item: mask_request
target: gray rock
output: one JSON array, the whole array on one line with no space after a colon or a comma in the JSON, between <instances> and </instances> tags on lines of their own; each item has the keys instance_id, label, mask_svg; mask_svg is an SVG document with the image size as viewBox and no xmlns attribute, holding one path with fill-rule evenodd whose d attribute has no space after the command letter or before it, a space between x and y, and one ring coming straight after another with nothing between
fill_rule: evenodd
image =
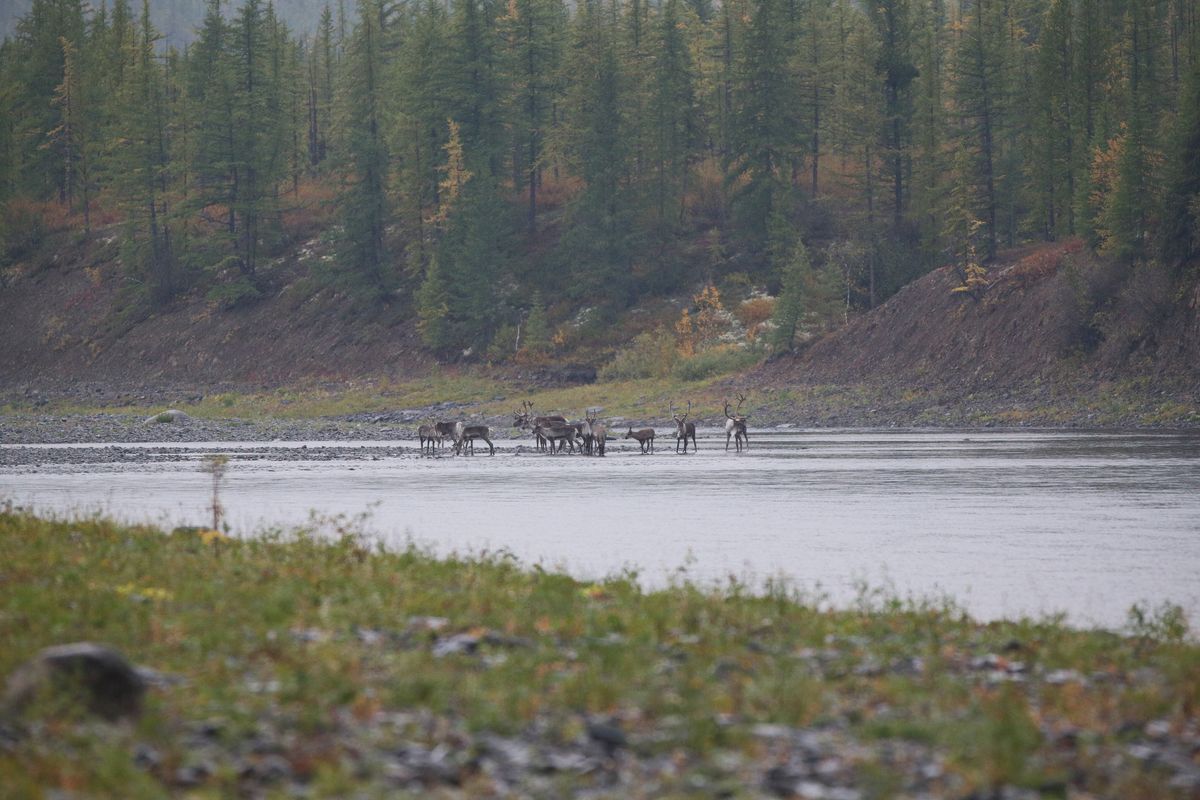
<instances>
[{"instance_id":1,"label":"gray rock","mask_svg":"<svg viewBox=\"0 0 1200 800\"><path fill-rule=\"evenodd\" d=\"M440 658L452 655L463 654L469 655L476 652L480 641L479 637L471 634L464 633L441 638L436 641L432 649L432 653L435 657Z\"/></svg>"},{"instance_id":2,"label":"gray rock","mask_svg":"<svg viewBox=\"0 0 1200 800\"><path fill-rule=\"evenodd\" d=\"M610 722L600 721L589 721L586 726L587 734L591 740L601 745L607 755L611 757L617 749L627 746L628 742L625 734L618 726Z\"/></svg>"},{"instance_id":3,"label":"gray rock","mask_svg":"<svg viewBox=\"0 0 1200 800\"><path fill-rule=\"evenodd\" d=\"M135 747L133 757L134 764L140 769L147 771L155 769L162 763L162 757L157 749L144 743L140 743Z\"/></svg>"},{"instance_id":4,"label":"gray rock","mask_svg":"<svg viewBox=\"0 0 1200 800\"><path fill-rule=\"evenodd\" d=\"M9 678L3 705L4 710L19 713L36 699L48 693L55 693L71 700L87 711L110 721L139 716L147 685L137 668L115 649L97 643L81 642L47 648L14 672Z\"/></svg>"},{"instance_id":5,"label":"gray rock","mask_svg":"<svg viewBox=\"0 0 1200 800\"><path fill-rule=\"evenodd\" d=\"M1143 731L1146 737L1155 741L1163 741L1169 738L1171 733L1171 725L1169 721L1161 719L1148 722L1145 726Z\"/></svg>"},{"instance_id":6,"label":"gray rock","mask_svg":"<svg viewBox=\"0 0 1200 800\"><path fill-rule=\"evenodd\" d=\"M202 761L180 767L174 774L174 781L177 785L185 787L193 787L202 784L215 773L215 769L209 762Z\"/></svg>"}]
</instances>

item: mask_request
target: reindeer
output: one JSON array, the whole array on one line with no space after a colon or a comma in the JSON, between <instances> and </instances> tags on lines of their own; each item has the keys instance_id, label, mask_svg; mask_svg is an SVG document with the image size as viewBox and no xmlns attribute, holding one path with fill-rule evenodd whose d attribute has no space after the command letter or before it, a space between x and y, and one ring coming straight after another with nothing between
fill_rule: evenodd
<instances>
[{"instance_id":1,"label":"reindeer","mask_svg":"<svg viewBox=\"0 0 1200 800\"><path fill-rule=\"evenodd\" d=\"M566 424L566 418L560 415L549 415L533 416L533 403L528 401L522 401L522 411L514 411L514 427L523 430L535 429L539 426L549 426L557 424ZM535 432L536 446L538 450L544 449L546 443L544 439Z\"/></svg>"},{"instance_id":2,"label":"reindeer","mask_svg":"<svg viewBox=\"0 0 1200 800\"><path fill-rule=\"evenodd\" d=\"M455 453L460 454L464 453L465 447L469 442L471 454L474 455L474 439L483 439L489 446L489 455L494 455L494 446L490 439L490 428L485 425L466 425L461 422L457 422L454 429Z\"/></svg>"},{"instance_id":3,"label":"reindeer","mask_svg":"<svg viewBox=\"0 0 1200 800\"><path fill-rule=\"evenodd\" d=\"M728 451L730 438L734 439L737 453L742 451L744 441L747 451L749 446L749 439L747 429L747 417L740 414L740 410L746 398L744 394L739 394L737 408L732 416L729 412L729 403L727 399L724 406L724 412L726 419L726 432L727 436L726 451Z\"/></svg>"},{"instance_id":4,"label":"reindeer","mask_svg":"<svg viewBox=\"0 0 1200 800\"><path fill-rule=\"evenodd\" d=\"M568 447L570 452L574 454L574 445L576 430L573 425L557 423L549 423L534 426L533 432L538 439L546 441L549 446L549 453L553 454L556 450L557 441L557 451L561 452L563 446Z\"/></svg>"},{"instance_id":5,"label":"reindeer","mask_svg":"<svg viewBox=\"0 0 1200 800\"><path fill-rule=\"evenodd\" d=\"M591 429L592 439L591 447L588 453L601 456L605 455L607 435L607 429L606 425L598 420L597 417L587 416L587 421ZM586 415L595 414L599 414L599 409L594 410L590 409L586 412Z\"/></svg>"},{"instance_id":6,"label":"reindeer","mask_svg":"<svg viewBox=\"0 0 1200 800\"><path fill-rule=\"evenodd\" d=\"M653 428L648 428L635 431L630 427L625 435L622 439L636 439L640 444L642 453L653 453L654 441L656 434Z\"/></svg>"},{"instance_id":7,"label":"reindeer","mask_svg":"<svg viewBox=\"0 0 1200 800\"><path fill-rule=\"evenodd\" d=\"M421 425L418 430L418 434L420 442L420 448L423 454L427 451L430 455L434 454L435 447L440 446L443 439L443 435L438 429L436 425Z\"/></svg>"},{"instance_id":8,"label":"reindeer","mask_svg":"<svg viewBox=\"0 0 1200 800\"><path fill-rule=\"evenodd\" d=\"M439 421L434 424L435 430L439 435L438 445L443 447L445 438L454 441L455 432L455 428L458 423L454 421Z\"/></svg>"},{"instance_id":9,"label":"reindeer","mask_svg":"<svg viewBox=\"0 0 1200 800\"><path fill-rule=\"evenodd\" d=\"M580 450L581 454L591 455L593 449L594 437L592 427L592 421L588 416L589 411L585 410L583 422L571 424L576 429L579 440Z\"/></svg>"},{"instance_id":10,"label":"reindeer","mask_svg":"<svg viewBox=\"0 0 1200 800\"><path fill-rule=\"evenodd\" d=\"M687 410L681 416L676 414L672 403L669 407L676 425L676 429L675 436L677 441L676 452L679 453L679 445L682 440L683 454L687 454L688 440L690 438L692 442L694 451L699 449L696 440L696 431L694 422L685 422L691 411L691 401L689 400Z\"/></svg>"}]
</instances>

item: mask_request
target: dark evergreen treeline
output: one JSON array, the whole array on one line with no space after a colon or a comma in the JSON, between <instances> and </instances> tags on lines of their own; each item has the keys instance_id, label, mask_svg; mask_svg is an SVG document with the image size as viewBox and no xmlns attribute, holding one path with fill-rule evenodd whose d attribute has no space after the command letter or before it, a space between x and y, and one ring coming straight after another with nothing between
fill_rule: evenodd
<instances>
[{"instance_id":1,"label":"dark evergreen treeline","mask_svg":"<svg viewBox=\"0 0 1200 800\"><path fill-rule=\"evenodd\" d=\"M209 5L208 0L150 0L150 19L166 41L181 47L194 41L197 31ZM327 2L333 7L335 18L340 13L349 23L354 7L354 0L277 0L275 7L276 14L293 29L307 35L314 32L322 10ZM0 38L10 36L15 32L18 21L30 13L34 0L5 0L0 5ZM226 5L227 17L234 11ZM111 6L113 0L104 0L104 4ZM99 7L102 3L98 0L92 7Z\"/></svg>"},{"instance_id":2,"label":"dark evergreen treeline","mask_svg":"<svg viewBox=\"0 0 1200 800\"><path fill-rule=\"evenodd\" d=\"M999 249L1026 241L1080 235L1124 262L1153 261L1172 271L1197 254L1200 226L1200 1L1187 0L880 0L865 6L852 0L629 0L566 5L560 0L456 0L450 3L359 0L349 21L326 7L312 36L295 36L264 0L247 0L231 13L215 0L187 49L164 48L149 21L149 4L133 10L125 0L87 12L82 0L38 0L0 51L0 199L6 203L10 252L20 202L57 200L86 228L96 207L119 212L128 279L155 303L200 288L227 306L253 300L264 289L263 264L286 245L285 214L321 195L303 187L334 188L336 258L315 277L379 297L411 300L426 341L435 349L481 348L542 299L615 312L644 295L737 273L786 293L800 309L805 285L838 286L852 305L870 306L929 268L948 262L986 264ZM796 265L839 274L834 282L788 277Z\"/></svg>"}]
</instances>

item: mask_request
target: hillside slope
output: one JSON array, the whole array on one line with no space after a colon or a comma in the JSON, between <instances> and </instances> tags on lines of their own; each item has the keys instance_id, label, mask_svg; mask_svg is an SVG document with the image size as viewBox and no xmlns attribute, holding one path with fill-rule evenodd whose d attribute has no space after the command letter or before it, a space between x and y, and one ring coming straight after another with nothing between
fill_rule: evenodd
<instances>
[{"instance_id":1,"label":"hillside slope","mask_svg":"<svg viewBox=\"0 0 1200 800\"><path fill-rule=\"evenodd\" d=\"M703 390L717 406L734 391L750 390L755 420L825 425L1000 424L1194 424L1200 417L1200 287L1180 295L1165 275L1150 270L1131 274L1090 255L1077 240L1028 247L1011 252L989 271L989 287L977 297L952 291L961 281L952 268L939 269L914 282L883 305L816 341L798 354L774 359ZM336 392L357 381L422 379L438 370L436 360L421 346L407 303L363 304L310 280L311 262L329 257L316 238L264 269L265 298L247 309L219 310L201 296L187 296L156 313L137 312L118 288L120 263L115 242L100 236L62 241L9 273L0 293L0 395L18 403L31 396L56 398L86 406L128 403L160 393L175 402L216 390L327 385ZM603 334L613 341L585 343L559 360L605 361L631 328L624 324ZM661 300L626 315L631 320L679 313ZM505 376L529 384L529 371Z\"/></svg>"},{"instance_id":2,"label":"hillside slope","mask_svg":"<svg viewBox=\"0 0 1200 800\"><path fill-rule=\"evenodd\" d=\"M798 384L889 384L901 388L950 389L963 396L982 391L1012 392L1039 386L1068 389L1111 381L1145 381L1172 393L1194 393L1200 383L1200 285L1178 298L1167 276L1154 268L1131 273L1090 256L1077 240L1033 246L1011 252L989 271L989 286L977 297L952 291L962 282L954 268L943 267L910 284L880 307L815 342L797 355L773 360L756 370L750 383L778 386Z\"/></svg>"},{"instance_id":3,"label":"hillside slope","mask_svg":"<svg viewBox=\"0 0 1200 800\"><path fill-rule=\"evenodd\" d=\"M434 363L422 351L407 308L401 303L367 306L305 279L305 261L323 258L320 242L312 240L262 270L266 297L252 306L221 311L202 296L188 295L150 314L122 294L121 266L115 241L102 236L53 247L54 253L27 261L8 273L8 283L0 291L0 388L32 388L57 394L75 384L95 384L124 389L167 384L201 388L219 384L266 386L315 379L344 379L362 375L419 377Z\"/></svg>"}]
</instances>

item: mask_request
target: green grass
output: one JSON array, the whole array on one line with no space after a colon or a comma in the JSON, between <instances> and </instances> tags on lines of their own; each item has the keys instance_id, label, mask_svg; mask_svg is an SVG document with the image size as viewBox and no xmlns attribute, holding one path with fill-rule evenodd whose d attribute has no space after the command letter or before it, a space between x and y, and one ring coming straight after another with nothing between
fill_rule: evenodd
<instances>
[{"instance_id":1,"label":"green grass","mask_svg":"<svg viewBox=\"0 0 1200 800\"><path fill-rule=\"evenodd\" d=\"M482 368L443 368L421 377L401 380L369 379L337 383L309 383L269 390L246 390L209 394L196 403L182 397L153 406L92 406L57 399L38 407L19 401L0 407L0 414L88 414L103 411L144 417L169 405L201 419L308 419L426 407L450 400L463 405L453 413L506 416L528 399L539 411L577 417L587 408L603 407L603 416L666 420L670 403L680 407L693 402L693 417L720 421L723 402L745 389L737 375L754 354L734 353L729 361L720 353L695 356L698 367L676 370L666 377L613 380L560 388L527 387L509 376ZM1046 392L1037 384L1009 393L981 393L960 397L945 389L857 384L846 385L800 384L770 388L750 388L747 409L758 425L787 419L820 425L858 425L1045 426L1080 424L1092 427L1127 426L1193 427L1200 423L1200 406L1174 387L1135 379L1087 387L1067 383L1061 391Z\"/></svg>"},{"instance_id":2,"label":"green grass","mask_svg":"<svg viewBox=\"0 0 1200 800\"><path fill-rule=\"evenodd\" d=\"M408 381L369 381L333 388L319 384L265 391L228 392L210 395L198 402L181 401L170 405L200 419L305 419L430 406L448 400L466 405L462 412L504 416L519 409L522 401L532 401L540 412L560 411L572 417L581 416L586 408L604 407L606 416L664 417L671 402L683 407L689 399L705 414L719 417L722 400L733 393L715 387L725 376L718 375L701 380L666 378L607 382L550 389L522 388L512 382L475 372L455 373L449 372ZM1 408L4 413L90 414L98 411L143 415L150 413L146 406L86 406L68 402L53 402L40 408L12 405Z\"/></svg>"},{"instance_id":3,"label":"green grass","mask_svg":"<svg viewBox=\"0 0 1200 800\"><path fill-rule=\"evenodd\" d=\"M867 592L853 610L822 611L778 582L757 594L734 582L717 589L680 580L663 591L644 591L630 574L587 583L499 556L437 558L417 548L386 550L344 521L237 541L120 525L105 519L49 520L12 510L0 513L0 670L4 675L43 646L79 640L106 641L139 662L185 680L181 686L154 690L140 722L116 733L57 721L16 745L0 746L0 787L5 798L36 797L45 789L73 789L92 796L155 797L176 792L168 777L192 757L187 732L203 721L220 720L222 745L232 748L266 724L289 730L285 754L316 796L340 796L382 778L346 755L347 737L388 712L418 710L468 731L508 735L536 728L548 742L567 742L578 736L585 714L617 714L642 753L675 753L685 775L712 772L731 752L764 770L772 758L752 732L756 723L828 727L871 750L893 741L930 749L945 758L956 794L1007 784L1038 786L1080 773L1081 789L1114 795L1171 796L1160 776L1110 767L1129 726L1164 718L1177 728L1200 710L1200 648L1186 639L1177 613L1142 613L1130 635L1072 629L1053 619L978 624L948 602L918 603ZM967 663L1016 640L1029 682L991 685ZM860 772L869 796L887 796L900 780L885 760L863 756ZM435 656L436 639L459 633L491 634L475 655ZM1047 670L1068 669L1111 676L1104 683L1053 685L1035 678ZM229 796L238 790L236 768L227 765L205 780L202 796ZM1049 744L1046 732L1068 726L1093 745L1070 753ZM145 772L134 767L130 753L146 741L160 749L163 765ZM436 634L410 622L427 615L447 619ZM906 672L887 665L919 658L925 668ZM359 639L363 629L385 632L383 643Z\"/></svg>"}]
</instances>

